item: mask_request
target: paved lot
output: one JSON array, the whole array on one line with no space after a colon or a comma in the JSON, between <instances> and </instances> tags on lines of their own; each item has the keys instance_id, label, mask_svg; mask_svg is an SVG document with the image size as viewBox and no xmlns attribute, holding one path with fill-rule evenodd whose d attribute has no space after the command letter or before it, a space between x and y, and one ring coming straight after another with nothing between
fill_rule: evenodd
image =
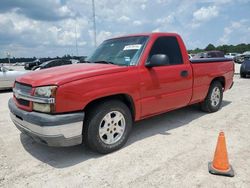
<instances>
[{"instance_id":1,"label":"paved lot","mask_svg":"<svg viewBox=\"0 0 250 188\"><path fill-rule=\"evenodd\" d=\"M0 187L113 187L221 187L250 187L250 79L241 79L236 74L234 87L224 95L223 108L216 113L208 114L199 111L197 106L188 107L136 123L129 141L124 148L111 154L103 155L92 153L82 146L66 148L51 148L37 144L29 138L18 131L12 123L9 117L7 106L7 100L12 96L11 92L0 93ZM212 160L215 148L217 137L220 130L224 131L226 136L230 162L235 170L236 176L232 178L210 175L207 168L207 162Z\"/></svg>"}]
</instances>

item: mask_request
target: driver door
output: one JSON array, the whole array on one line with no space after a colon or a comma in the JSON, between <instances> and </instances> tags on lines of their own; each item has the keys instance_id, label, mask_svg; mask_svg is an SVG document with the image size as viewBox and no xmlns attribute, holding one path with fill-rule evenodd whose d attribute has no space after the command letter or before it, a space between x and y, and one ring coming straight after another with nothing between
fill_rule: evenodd
<instances>
[{"instance_id":1,"label":"driver door","mask_svg":"<svg viewBox=\"0 0 250 188\"><path fill-rule=\"evenodd\" d=\"M157 38L152 47L148 57L148 62L153 54L164 54L168 56L169 60L169 65L160 66L156 67L144 67L140 75L141 75L141 113L142 117L150 116L151 115L160 113L181 107L186 106L189 102L191 98L192 94L192 69L190 63L184 63L179 46L178 42L176 37L166 36Z\"/></svg>"}]
</instances>

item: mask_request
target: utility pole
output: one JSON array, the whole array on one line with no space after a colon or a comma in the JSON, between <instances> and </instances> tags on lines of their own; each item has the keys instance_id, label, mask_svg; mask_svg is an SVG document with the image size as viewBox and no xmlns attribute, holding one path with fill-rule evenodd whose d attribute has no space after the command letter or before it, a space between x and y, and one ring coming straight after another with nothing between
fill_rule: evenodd
<instances>
[{"instance_id":1,"label":"utility pole","mask_svg":"<svg viewBox=\"0 0 250 188\"><path fill-rule=\"evenodd\" d=\"M96 35L96 28L95 13L95 2L96 1L92 0L92 4L93 18L93 28L94 32L93 30L94 38L94 46L96 47L97 46Z\"/></svg>"},{"instance_id":2,"label":"utility pole","mask_svg":"<svg viewBox=\"0 0 250 188\"><path fill-rule=\"evenodd\" d=\"M77 22L75 18L75 40L76 52L76 56L79 56L78 51L78 45L77 32Z\"/></svg>"},{"instance_id":3,"label":"utility pole","mask_svg":"<svg viewBox=\"0 0 250 188\"><path fill-rule=\"evenodd\" d=\"M6 52L8 60L9 66L10 64L10 52Z\"/></svg>"}]
</instances>

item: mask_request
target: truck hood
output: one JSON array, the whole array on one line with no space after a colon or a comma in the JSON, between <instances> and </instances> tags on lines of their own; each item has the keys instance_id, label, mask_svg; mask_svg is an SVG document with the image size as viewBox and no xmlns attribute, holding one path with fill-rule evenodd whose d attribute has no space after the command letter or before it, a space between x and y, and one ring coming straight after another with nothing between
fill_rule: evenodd
<instances>
[{"instance_id":1,"label":"truck hood","mask_svg":"<svg viewBox=\"0 0 250 188\"><path fill-rule=\"evenodd\" d=\"M101 75L114 73L127 71L128 69L127 67L114 65L106 64L84 63L86 64L77 64L51 68L46 69L37 71L33 71L22 76L17 78L18 83L19 82L24 83L31 85L34 87L48 85L60 85L77 80L92 77Z\"/></svg>"}]
</instances>

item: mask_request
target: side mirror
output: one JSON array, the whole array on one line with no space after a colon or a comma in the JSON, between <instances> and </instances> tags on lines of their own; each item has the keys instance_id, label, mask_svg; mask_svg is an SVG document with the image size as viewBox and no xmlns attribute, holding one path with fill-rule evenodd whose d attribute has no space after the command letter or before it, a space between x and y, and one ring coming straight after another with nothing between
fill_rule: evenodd
<instances>
[{"instance_id":1,"label":"side mirror","mask_svg":"<svg viewBox=\"0 0 250 188\"><path fill-rule=\"evenodd\" d=\"M156 54L154 55L153 55L148 63L146 63L146 67L152 68L151 67L163 66L171 64L169 62L169 57L165 54Z\"/></svg>"}]
</instances>

